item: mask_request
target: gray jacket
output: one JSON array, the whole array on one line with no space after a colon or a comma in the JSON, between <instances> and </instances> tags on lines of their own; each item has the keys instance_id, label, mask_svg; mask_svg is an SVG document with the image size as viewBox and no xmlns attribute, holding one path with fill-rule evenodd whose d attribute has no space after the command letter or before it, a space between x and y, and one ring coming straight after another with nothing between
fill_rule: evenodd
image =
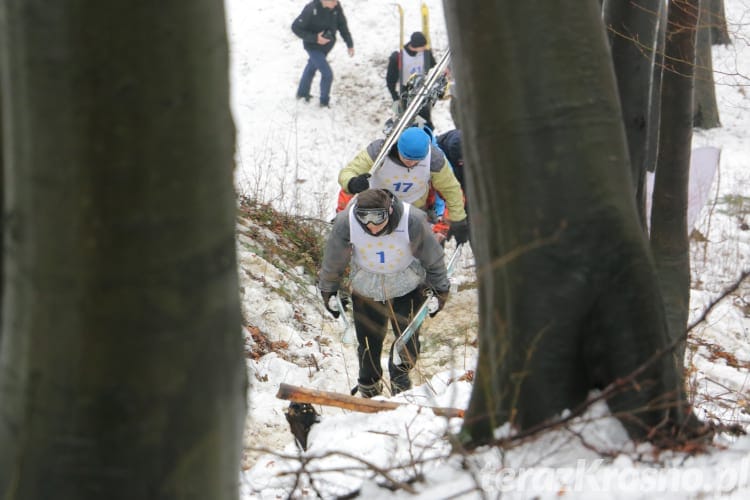
<instances>
[{"instance_id":1,"label":"gray jacket","mask_svg":"<svg viewBox=\"0 0 750 500\"><path fill-rule=\"evenodd\" d=\"M433 235L424 212L412 206L409 212L408 228L411 252L418 264L424 269L426 276L424 284L438 292L445 292L449 290L450 285L444 260L444 250ZM338 213L334 221L332 230L326 245L322 266L318 276L318 286L321 291L334 292L338 291L342 277L351 260L352 252L350 238L349 215L349 208ZM404 209L403 202L397 200L393 206L394 210L389 220L388 228L395 228L403 215Z\"/></svg>"}]
</instances>

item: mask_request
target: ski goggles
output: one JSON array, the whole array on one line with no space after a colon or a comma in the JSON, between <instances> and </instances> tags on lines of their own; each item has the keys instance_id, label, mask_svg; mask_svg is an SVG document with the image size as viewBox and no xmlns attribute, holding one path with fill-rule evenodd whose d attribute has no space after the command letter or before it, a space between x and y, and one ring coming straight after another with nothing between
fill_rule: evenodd
<instances>
[{"instance_id":1,"label":"ski goggles","mask_svg":"<svg viewBox=\"0 0 750 500\"><path fill-rule=\"evenodd\" d=\"M363 209L357 208L355 211L355 216L360 223L364 225L371 224L380 225L388 219L388 208L373 208Z\"/></svg>"}]
</instances>

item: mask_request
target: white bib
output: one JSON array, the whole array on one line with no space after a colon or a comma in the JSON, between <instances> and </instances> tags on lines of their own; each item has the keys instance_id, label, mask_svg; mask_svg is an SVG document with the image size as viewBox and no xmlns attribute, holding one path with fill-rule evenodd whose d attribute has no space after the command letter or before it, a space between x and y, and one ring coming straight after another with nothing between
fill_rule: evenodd
<instances>
[{"instance_id":1,"label":"white bib","mask_svg":"<svg viewBox=\"0 0 750 500\"><path fill-rule=\"evenodd\" d=\"M408 229L409 205L404 203L404 211L397 227L389 234L375 236L363 228L356 219L354 213L354 207L349 209L350 238L353 248L353 261L359 267L376 274L391 274L400 272L407 268L414 259L411 250Z\"/></svg>"},{"instance_id":2,"label":"white bib","mask_svg":"<svg viewBox=\"0 0 750 500\"><path fill-rule=\"evenodd\" d=\"M411 252L408 225L410 206L404 202L404 211L397 228L389 235L374 236L363 228L356 220L351 207L349 211L350 239L353 248L350 278L352 290L361 295L380 302L407 294L423 283L427 273L418 260L414 258Z\"/></svg>"},{"instance_id":3,"label":"white bib","mask_svg":"<svg viewBox=\"0 0 750 500\"><path fill-rule=\"evenodd\" d=\"M413 56L409 55L405 48L401 53L401 83L402 87L406 86L410 77L415 74L420 75L425 73L425 52L418 52Z\"/></svg>"},{"instance_id":4,"label":"white bib","mask_svg":"<svg viewBox=\"0 0 750 500\"><path fill-rule=\"evenodd\" d=\"M399 199L408 203L414 203L424 196L428 191L431 178L430 172L431 148L430 148L426 157L418 162L414 167L408 168L399 164L387 157L382 166L370 180L370 188L384 188L389 190L396 194Z\"/></svg>"}]
</instances>

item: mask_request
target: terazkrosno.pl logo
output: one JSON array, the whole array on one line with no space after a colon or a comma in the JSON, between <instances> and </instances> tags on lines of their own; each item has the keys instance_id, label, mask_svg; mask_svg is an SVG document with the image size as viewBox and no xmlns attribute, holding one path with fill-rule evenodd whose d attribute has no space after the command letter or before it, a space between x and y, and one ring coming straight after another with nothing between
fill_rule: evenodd
<instances>
[{"instance_id":1,"label":"terazkrosno.pl logo","mask_svg":"<svg viewBox=\"0 0 750 500\"><path fill-rule=\"evenodd\" d=\"M486 492L554 493L563 491L572 492L620 492L627 493L646 492L695 493L701 492L712 493L728 493L738 488L750 486L750 456L730 465L724 462L720 465L709 465L702 467L657 467L653 465L641 465L637 464L623 467L604 463L604 459L590 460L578 459L574 467L533 467L523 468L501 467L486 467L481 470L479 476L482 488Z\"/></svg>"}]
</instances>

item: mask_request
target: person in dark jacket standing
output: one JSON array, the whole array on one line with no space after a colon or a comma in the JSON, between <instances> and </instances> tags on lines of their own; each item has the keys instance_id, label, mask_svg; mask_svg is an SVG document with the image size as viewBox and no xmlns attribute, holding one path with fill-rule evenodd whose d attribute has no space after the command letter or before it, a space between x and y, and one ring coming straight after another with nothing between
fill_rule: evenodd
<instances>
[{"instance_id":1,"label":"person in dark jacket standing","mask_svg":"<svg viewBox=\"0 0 750 500\"><path fill-rule=\"evenodd\" d=\"M340 33L347 46L350 57L354 55L354 47L353 42L342 7L337 0L314 0L305 6L300 14L292 24L292 31L303 40L303 46L309 57L301 77L297 91L297 99L305 99L306 103L311 99L310 90L315 73L319 71L321 75L320 90L320 107L329 107L331 89L333 78L333 72L326 58L336 41L336 31Z\"/></svg>"},{"instance_id":2,"label":"person in dark jacket standing","mask_svg":"<svg viewBox=\"0 0 750 500\"><path fill-rule=\"evenodd\" d=\"M338 292L342 278L348 266L352 296L354 322L357 336L359 365L358 390L363 397L369 398L381 394L383 371L380 358L389 320L396 337L405 330L415 313L426 299L425 290L430 288L437 299L437 308L431 313L431 317L442 309L449 295L450 284L444 259L443 249L433 236L424 212L396 198L393 193L385 189L368 189L354 198L347 209L337 214L325 251L318 284L325 306L334 317L338 317L339 311L331 307L330 300ZM412 388L409 373L417 359L420 345L417 331L405 345L408 355L403 357L400 364L394 364L392 347L388 364L392 395Z\"/></svg>"}]
</instances>

